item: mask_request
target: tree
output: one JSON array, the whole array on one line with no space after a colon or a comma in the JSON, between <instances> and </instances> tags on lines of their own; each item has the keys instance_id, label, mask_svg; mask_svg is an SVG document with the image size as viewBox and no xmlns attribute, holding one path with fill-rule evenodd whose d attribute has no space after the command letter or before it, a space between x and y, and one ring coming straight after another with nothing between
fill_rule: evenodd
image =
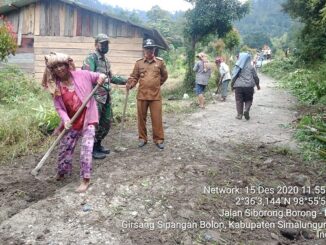
<instances>
[{"instance_id":1,"label":"tree","mask_svg":"<svg viewBox=\"0 0 326 245\"><path fill-rule=\"evenodd\" d=\"M238 31L234 28L233 29L229 31L226 35L224 39L225 47L227 49L232 53L233 53L235 48L239 46L240 42L240 35Z\"/></svg>"},{"instance_id":2,"label":"tree","mask_svg":"<svg viewBox=\"0 0 326 245\"><path fill-rule=\"evenodd\" d=\"M298 52L301 57L302 58L307 61L326 58L326 34L325 30L326 10L326 0L311 1L301 0L288 0L282 5L284 10L284 11L288 13L291 17L299 20L300 22L304 23L304 27L300 34L301 38L297 43L299 49Z\"/></svg>"},{"instance_id":3,"label":"tree","mask_svg":"<svg viewBox=\"0 0 326 245\"><path fill-rule=\"evenodd\" d=\"M241 36L249 36L255 33L263 33L271 38L272 37L279 37L288 32L294 23L291 19L289 15L283 12L281 5L285 0L251 0L251 9L249 14L239 21L235 22L235 25L240 32ZM248 43L243 43L248 45Z\"/></svg>"},{"instance_id":4,"label":"tree","mask_svg":"<svg viewBox=\"0 0 326 245\"><path fill-rule=\"evenodd\" d=\"M1 61L5 60L7 56L11 54L15 54L16 49L17 47L16 43L15 36L13 29L10 23L6 19L2 14L0 17L0 61Z\"/></svg>"},{"instance_id":5,"label":"tree","mask_svg":"<svg viewBox=\"0 0 326 245\"><path fill-rule=\"evenodd\" d=\"M243 38L243 40L244 44L252 48L259 49L260 49L265 45L269 45L267 46L272 47L272 43L269 36L266 34L262 32L257 32L249 35L245 35Z\"/></svg>"},{"instance_id":6,"label":"tree","mask_svg":"<svg viewBox=\"0 0 326 245\"><path fill-rule=\"evenodd\" d=\"M194 74L192 68L194 64L196 43L201 41L206 36L213 33L221 37L223 37L226 33L232 29L232 21L237 20L244 16L249 10L249 3L242 3L237 0L186 0L194 5L194 8L186 12L186 26L184 32L185 33L187 62L187 68L185 80L185 87L189 89L193 88Z\"/></svg>"},{"instance_id":7,"label":"tree","mask_svg":"<svg viewBox=\"0 0 326 245\"><path fill-rule=\"evenodd\" d=\"M157 29L164 37L168 44L169 44L170 48L169 52L163 52L158 55L164 58L167 63L171 62L175 62L175 52L178 52L178 48L183 47L183 37L182 33L184 24L184 14L174 14L174 16L169 12L162 9L157 5L152 7L149 11L146 12L146 16L148 20L146 24L149 27Z\"/></svg>"},{"instance_id":8,"label":"tree","mask_svg":"<svg viewBox=\"0 0 326 245\"><path fill-rule=\"evenodd\" d=\"M170 16L169 12L162 9L157 5L156 5L152 7L146 14L149 20L149 22L158 22L160 20L165 19L169 19L170 17Z\"/></svg>"}]
</instances>

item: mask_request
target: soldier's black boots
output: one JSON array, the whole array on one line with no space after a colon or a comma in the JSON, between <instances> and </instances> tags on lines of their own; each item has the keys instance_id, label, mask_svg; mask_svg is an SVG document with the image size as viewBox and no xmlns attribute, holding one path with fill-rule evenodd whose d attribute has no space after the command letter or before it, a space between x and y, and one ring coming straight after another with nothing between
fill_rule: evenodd
<instances>
[{"instance_id":1,"label":"soldier's black boots","mask_svg":"<svg viewBox=\"0 0 326 245\"><path fill-rule=\"evenodd\" d=\"M97 150L102 153L106 154L110 154L110 149L106 148L100 144L97 146Z\"/></svg>"},{"instance_id":2,"label":"soldier's black boots","mask_svg":"<svg viewBox=\"0 0 326 245\"><path fill-rule=\"evenodd\" d=\"M93 159L104 159L106 156L107 155L103 153L98 151L98 150L93 149L93 151L92 155Z\"/></svg>"},{"instance_id":3,"label":"soldier's black boots","mask_svg":"<svg viewBox=\"0 0 326 245\"><path fill-rule=\"evenodd\" d=\"M93 153L93 158L96 159L103 159L107 156L105 155L110 153L110 150L102 146L100 141L95 143L94 142Z\"/></svg>"}]
</instances>

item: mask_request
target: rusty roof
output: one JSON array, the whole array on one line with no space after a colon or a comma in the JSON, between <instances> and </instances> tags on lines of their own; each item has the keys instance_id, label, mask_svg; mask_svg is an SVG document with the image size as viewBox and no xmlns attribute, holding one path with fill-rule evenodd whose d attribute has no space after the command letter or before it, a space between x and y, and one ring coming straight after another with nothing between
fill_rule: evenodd
<instances>
[{"instance_id":1,"label":"rusty roof","mask_svg":"<svg viewBox=\"0 0 326 245\"><path fill-rule=\"evenodd\" d=\"M92 8L84 4L83 4L77 0L59 0L59 1L72 5L76 6L89 11L94 12L101 15L118 20L122 22L142 29L146 35L147 35L153 38L161 48L166 50L170 48L169 47L166 41L163 37L159 32L158 30L151 28L146 27L142 25L136 24L126 20L124 20L118 17L107 13L98 9ZM31 4L31 3L42 2L42 0L3 0L1 1L0 2L0 15L20 8L25 6Z\"/></svg>"}]
</instances>

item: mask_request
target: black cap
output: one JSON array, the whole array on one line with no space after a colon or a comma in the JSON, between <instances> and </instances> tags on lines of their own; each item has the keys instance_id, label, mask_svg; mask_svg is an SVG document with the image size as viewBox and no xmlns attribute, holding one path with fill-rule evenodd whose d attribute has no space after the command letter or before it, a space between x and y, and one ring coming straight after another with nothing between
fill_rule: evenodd
<instances>
[{"instance_id":1,"label":"black cap","mask_svg":"<svg viewBox=\"0 0 326 245\"><path fill-rule=\"evenodd\" d=\"M157 46L154 41L153 39L147 39L144 41L143 48L153 48L157 47Z\"/></svg>"}]
</instances>

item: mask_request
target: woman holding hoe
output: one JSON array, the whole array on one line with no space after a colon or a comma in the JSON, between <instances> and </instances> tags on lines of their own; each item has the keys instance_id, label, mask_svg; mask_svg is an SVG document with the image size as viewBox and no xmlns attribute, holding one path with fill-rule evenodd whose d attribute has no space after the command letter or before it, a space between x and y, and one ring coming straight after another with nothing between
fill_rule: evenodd
<instances>
[{"instance_id":1,"label":"woman holding hoe","mask_svg":"<svg viewBox=\"0 0 326 245\"><path fill-rule=\"evenodd\" d=\"M80 70L76 71L73 61L68 55L59 53L52 53L45 56L46 69L44 73L42 84L51 94L53 98L54 105L61 119L60 129L66 128L67 132L60 141L59 146L59 154L56 180L62 180L66 175L70 175L72 170L72 157L77 142L80 137L82 138L80 154L80 169L81 185L75 190L78 192L85 192L90 184L91 171L92 167L92 153L94 141L95 127L98 123L98 114L95 100L92 96L83 110L73 123L70 122L71 119L81 106L86 97L92 92L94 83L103 84L105 79L104 75L84 70Z\"/></svg>"}]
</instances>

